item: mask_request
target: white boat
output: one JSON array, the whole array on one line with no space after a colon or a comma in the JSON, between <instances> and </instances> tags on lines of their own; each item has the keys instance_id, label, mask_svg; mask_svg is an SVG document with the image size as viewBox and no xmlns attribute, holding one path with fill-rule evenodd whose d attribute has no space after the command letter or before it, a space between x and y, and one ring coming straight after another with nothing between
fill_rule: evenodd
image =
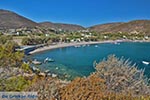
<instances>
[{"instance_id":1,"label":"white boat","mask_svg":"<svg viewBox=\"0 0 150 100\"><path fill-rule=\"evenodd\" d=\"M75 45L77 46L73 46L77 48L81 46L79 45Z\"/></svg>"},{"instance_id":2,"label":"white boat","mask_svg":"<svg viewBox=\"0 0 150 100\"><path fill-rule=\"evenodd\" d=\"M95 45L95 47L98 47L98 45Z\"/></svg>"},{"instance_id":3,"label":"white boat","mask_svg":"<svg viewBox=\"0 0 150 100\"><path fill-rule=\"evenodd\" d=\"M39 73L40 69L34 66L32 68L33 71L38 71Z\"/></svg>"},{"instance_id":4,"label":"white boat","mask_svg":"<svg viewBox=\"0 0 150 100\"><path fill-rule=\"evenodd\" d=\"M50 71L51 70L46 70L45 73L49 73Z\"/></svg>"},{"instance_id":5,"label":"white boat","mask_svg":"<svg viewBox=\"0 0 150 100\"><path fill-rule=\"evenodd\" d=\"M120 45L120 43L116 42L113 43L116 45Z\"/></svg>"},{"instance_id":6,"label":"white boat","mask_svg":"<svg viewBox=\"0 0 150 100\"><path fill-rule=\"evenodd\" d=\"M82 47L85 47L87 45L82 45Z\"/></svg>"},{"instance_id":7,"label":"white boat","mask_svg":"<svg viewBox=\"0 0 150 100\"><path fill-rule=\"evenodd\" d=\"M35 59L36 60L32 61L33 64L38 65L43 64L39 61L38 61Z\"/></svg>"},{"instance_id":8,"label":"white boat","mask_svg":"<svg viewBox=\"0 0 150 100\"><path fill-rule=\"evenodd\" d=\"M144 61L142 61L143 64L148 65L150 64L150 62Z\"/></svg>"},{"instance_id":9,"label":"white boat","mask_svg":"<svg viewBox=\"0 0 150 100\"><path fill-rule=\"evenodd\" d=\"M44 63L49 62L54 62L54 59L50 58L47 57L44 61Z\"/></svg>"}]
</instances>

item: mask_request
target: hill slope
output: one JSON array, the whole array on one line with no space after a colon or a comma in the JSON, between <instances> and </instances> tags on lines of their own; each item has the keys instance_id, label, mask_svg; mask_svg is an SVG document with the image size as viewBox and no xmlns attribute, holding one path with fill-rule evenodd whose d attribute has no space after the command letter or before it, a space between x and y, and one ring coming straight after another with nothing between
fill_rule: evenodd
<instances>
[{"instance_id":1,"label":"hill slope","mask_svg":"<svg viewBox=\"0 0 150 100\"><path fill-rule=\"evenodd\" d=\"M57 30L60 29L67 31L76 31L85 29L85 28L79 25L70 24L58 23L47 22L43 22L38 24L40 24L40 25L46 28L53 28Z\"/></svg>"},{"instance_id":2,"label":"hill slope","mask_svg":"<svg viewBox=\"0 0 150 100\"><path fill-rule=\"evenodd\" d=\"M85 28L79 25L70 24L58 23L47 22L37 23L31 20L17 14L13 12L6 10L1 10L0 8L0 29L9 29L13 28L14 29L18 28L23 27L33 28L37 26L42 27L42 29L54 28L56 30L63 29L61 30L70 31L77 31L81 30L88 29L91 31L95 31L101 33L115 33L119 32L128 33L137 33L146 34L150 35L150 20L136 20L125 23L111 23L98 25L92 26L88 28Z\"/></svg>"},{"instance_id":3,"label":"hill slope","mask_svg":"<svg viewBox=\"0 0 150 100\"><path fill-rule=\"evenodd\" d=\"M114 33L118 32L131 33L136 33L149 34L150 36L150 20L133 20L135 21L131 21L126 23L117 23L105 24L93 26L89 28L89 30L99 32L107 32Z\"/></svg>"},{"instance_id":4,"label":"hill slope","mask_svg":"<svg viewBox=\"0 0 150 100\"><path fill-rule=\"evenodd\" d=\"M39 25L37 23L32 21L28 19L13 12L5 10L0 10L0 28L12 28L27 27L34 27Z\"/></svg>"},{"instance_id":5,"label":"hill slope","mask_svg":"<svg viewBox=\"0 0 150 100\"><path fill-rule=\"evenodd\" d=\"M108 23L106 24L102 24L89 27L89 31L90 30L98 32L104 32L108 30L109 29L111 29L120 25L121 24L123 23Z\"/></svg>"}]
</instances>

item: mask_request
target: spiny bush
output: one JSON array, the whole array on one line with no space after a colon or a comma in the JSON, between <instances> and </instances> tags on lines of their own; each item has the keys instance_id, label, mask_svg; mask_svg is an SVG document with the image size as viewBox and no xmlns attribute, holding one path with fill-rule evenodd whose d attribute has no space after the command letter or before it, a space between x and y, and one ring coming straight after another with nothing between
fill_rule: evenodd
<instances>
[{"instance_id":1,"label":"spiny bush","mask_svg":"<svg viewBox=\"0 0 150 100\"><path fill-rule=\"evenodd\" d=\"M104 80L103 80L98 77L94 76L91 76L87 78L78 78L74 80L68 85L67 86L62 88L61 90L60 88L59 95L57 97L58 100L100 100L101 95L102 96L104 96L105 93L103 91L105 90L106 86L104 84Z\"/></svg>"},{"instance_id":2,"label":"spiny bush","mask_svg":"<svg viewBox=\"0 0 150 100\"><path fill-rule=\"evenodd\" d=\"M87 78L78 78L74 80L69 84L66 86L60 89L56 98L58 100L149 100L150 98L150 97L142 96L134 96L130 94L116 93L112 91L109 91L105 83L105 80L102 79L95 74L92 75Z\"/></svg>"},{"instance_id":3,"label":"spiny bush","mask_svg":"<svg viewBox=\"0 0 150 100\"><path fill-rule=\"evenodd\" d=\"M58 94L58 90L62 85L60 81L61 80L51 78L49 77L43 78L37 77L37 78L33 84L28 88L24 91L30 91L34 92L32 91L38 92L38 100L54 100L52 99L56 100L53 98Z\"/></svg>"},{"instance_id":4,"label":"spiny bush","mask_svg":"<svg viewBox=\"0 0 150 100\"><path fill-rule=\"evenodd\" d=\"M136 66L134 65L131 66L131 62L127 61L129 60L125 60L122 58L118 58L113 55L110 55L107 60L103 60L103 61L96 65L96 70L95 74L99 75L98 76L106 81L106 86L109 88L107 89L116 93L125 93L123 94L132 93L134 95L150 95L150 86L148 86L148 80L144 75L144 71L142 70L138 70Z\"/></svg>"}]
</instances>

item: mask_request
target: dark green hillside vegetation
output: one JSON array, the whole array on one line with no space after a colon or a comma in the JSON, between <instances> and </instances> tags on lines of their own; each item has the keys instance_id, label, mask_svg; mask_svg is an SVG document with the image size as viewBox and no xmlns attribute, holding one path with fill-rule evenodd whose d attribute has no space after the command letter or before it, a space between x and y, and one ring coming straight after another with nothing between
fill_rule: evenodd
<instances>
[{"instance_id":1,"label":"dark green hillside vegetation","mask_svg":"<svg viewBox=\"0 0 150 100\"><path fill-rule=\"evenodd\" d=\"M46 38L29 38L27 37L22 39L22 44L25 45L31 45L42 44L47 42Z\"/></svg>"},{"instance_id":2,"label":"dark green hillside vegetation","mask_svg":"<svg viewBox=\"0 0 150 100\"><path fill-rule=\"evenodd\" d=\"M26 80L23 76L13 76L15 77L11 77L7 79L0 79L0 91L21 91L26 88L31 84L31 80L30 82L27 78Z\"/></svg>"},{"instance_id":3,"label":"dark green hillside vegetation","mask_svg":"<svg viewBox=\"0 0 150 100\"><path fill-rule=\"evenodd\" d=\"M47 36L45 35L39 35L41 36L35 35L30 35L26 37L22 38L22 45L28 45L45 44L50 44L55 42L56 43L62 42L63 43L80 42L86 42L97 41L114 40L125 40L129 41L129 40L133 41L136 40L145 41L149 41L149 37L147 35L141 34L137 34L121 33L117 32L112 34L113 33L100 34L96 32L89 32L85 33L79 32L73 32L71 33L52 34L47 34Z\"/></svg>"},{"instance_id":4,"label":"dark green hillside vegetation","mask_svg":"<svg viewBox=\"0 0 150 100\"><path fill-rule=\"evenodd\" d=\"M18 45L14 42L11 40L11 37L1 36L0 39L0 45L1 43L0 48L0 67L5 67L3 68L8 67L16 67L21 66L23 57L25 55L21 52L15 52L15 49Z\"/></svg>"},{"instance_id":5,"label":"dark green hillside vegetation","mask_svg":"<svg viewBox=\"0 0 150 100\"><path fill-rule=\"evenodd\" d=\"M7 42L11 41L13 39L12 36L0 35L0 44L3 45Z\"/></svg>"},{"instance_id":6,"label":"dark green hillside vegetation","mask_svg":"<svg viewBox=\"0 0 150 100\"><path fill-rule=\"evenodd\" d=\"M30 73L31 71L29 67L29 65L24 64L22 60L23 60L24 54L23 52L16 52L15 49L18 45L14 42L11 39L11 37L3 36L1 36L0 39L0 91L20 91L30 84L30 81L26 79L23 77L23 73Z\"/></svg>"},{"instance_id":7,"label":"dark green hillside vegetation","mask_svg":"<svg viewBox=\"0 0 150 100\"><path fill-rule=\"evenodd\" d=\"M22 45L32 45L45 44L50 44L54 42L60 42L60 39L61 35L53 34L51 34L51 35L47 37L45 36L41 36L31 35L27 37L24 37L22 40Z\"/></svg>"}]
</instances>

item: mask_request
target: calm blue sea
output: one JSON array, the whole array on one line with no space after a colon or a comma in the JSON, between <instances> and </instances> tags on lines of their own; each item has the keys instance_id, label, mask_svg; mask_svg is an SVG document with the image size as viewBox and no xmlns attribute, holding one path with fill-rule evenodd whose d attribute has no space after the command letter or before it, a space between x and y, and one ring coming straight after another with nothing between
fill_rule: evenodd
<instances>
[{"instance_id":1,"label":"calm blue sea","mask_svg":"<svg viewBox=\"0 0 150 100\"><path fill-rule=\"evenodd\" d=\"M122 57L122 56L126 59L130 59L130 61L132 61L133 65L135 62L139 69L145 69L145 75L149 77L150 77L150 65L145 65L141 62L144 61L149 61L150 63L150 43L144 43L134 42L136 43L130 42L121 42L123 43L116 44L110 43L106 43L94 45L89 45L78 47L79 48L72 46L74 47L69 47L56 49L47 51L40 52L30 56L31 59L36 59L42 62L43 62L45 58L50 57L48 58L52 58L56 61L54 62L46 63L42 63L44 64L36 66L38 67L42 70L50 70L55 73L57 74L64 75L67 77L73 78L79 76L87 76L91 73L95 71L93 65L93 63L94 61L99 62L101 61L109 55L114 54L118 57Z\"/></svg>"}]
</instances>

